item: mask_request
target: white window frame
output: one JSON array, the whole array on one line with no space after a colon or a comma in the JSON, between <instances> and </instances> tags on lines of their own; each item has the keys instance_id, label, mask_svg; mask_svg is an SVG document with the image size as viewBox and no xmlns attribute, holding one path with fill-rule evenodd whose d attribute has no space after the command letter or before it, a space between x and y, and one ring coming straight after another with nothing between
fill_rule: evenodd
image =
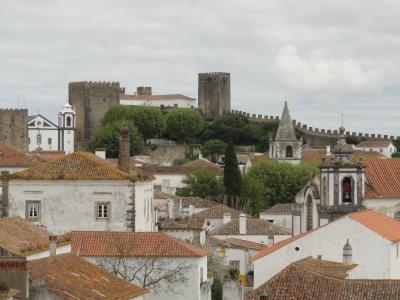
<instances>
[{"instance_id":1,"label":"white window frame","mask_svg":"<svg viewBox=\"0 0 400 300\"><path fill-rule=\"evenodd\" d=\"M26 219L30 221L38 221L40 220L41 208L41 202L37 200L27 200L26 203Z\"/></svg>"},{"instance_id":2,"label":"white window frame","mask_svg":"<svg viewBox=\"0 0 400 300\"><path fill-rule=\"evenodd\" d=\"M103 202L96 202L96 219L99 220L110 220L111 212L111 203L102 201Z\"/></svg>"}]
</instances>

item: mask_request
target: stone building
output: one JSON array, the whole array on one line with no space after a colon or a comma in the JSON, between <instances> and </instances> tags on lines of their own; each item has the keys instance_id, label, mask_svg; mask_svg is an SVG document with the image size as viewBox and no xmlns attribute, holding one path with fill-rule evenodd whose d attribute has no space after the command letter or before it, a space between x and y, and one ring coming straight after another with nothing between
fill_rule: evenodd
<instances>
[{"instance_id":1,"label":"stone building","mask_svg":"<svg viewBox=\"0 0 400 300\"><path fill-rule=\"evenodd\" d=\"M276 136L274 141L270 141L269 153L269 157L280 161L284 161L292 163L297 164L301 161L302 155L302 137L299 141L296 137L292 121L290 115L288 107L286 100L283 110Z\"/></svg>"},{"instance_id":2,"label":"stone building","mask_svg":"<svg viewBox=\"0 0 400 300\"><path fill-rule=\"evenodd\" d=\"M28 121L28 109L0 109L0 144L2 144L16 148L22 152L28 152L28 133L26 125Z\"/></svg>"},{"instance_id":3,"label":"stone building","mask_svg":"<svg viewBox=\"0 0 400 300\"><path fill-rule=\"evenodd\" d=\"M213 119L231 111L230 79L230 73L215 72L211 73L198 73L198 104L199 108L203 115L204 119Z\"/></svg>"}]
</instances>

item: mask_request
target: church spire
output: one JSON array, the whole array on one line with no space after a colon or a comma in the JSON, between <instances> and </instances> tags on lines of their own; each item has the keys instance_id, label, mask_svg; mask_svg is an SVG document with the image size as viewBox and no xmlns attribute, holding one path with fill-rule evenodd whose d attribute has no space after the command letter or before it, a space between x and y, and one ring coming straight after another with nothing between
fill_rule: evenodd
<instances>
[{"instance_id":1,"label":"church spire","mask_svg":"<svg viewBox=\"0 0 400 300\"><path fill-rule=\"evenodd\" d=\"M289 111L287 101L285 101L285 103L284 107L280 121L275 140L278 141L282 141L286 140L291 141L295 141L296 137Z\"/></svg>"}]
</instances>

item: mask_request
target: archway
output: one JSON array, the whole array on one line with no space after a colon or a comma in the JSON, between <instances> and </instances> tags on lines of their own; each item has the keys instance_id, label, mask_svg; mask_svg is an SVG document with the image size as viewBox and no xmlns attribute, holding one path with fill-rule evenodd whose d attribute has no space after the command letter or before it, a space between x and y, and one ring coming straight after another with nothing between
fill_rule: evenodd
<instances>
[{"instance_id":1,"label":"archway","mask_svg":"<svg viewBox=\"0 0 400 300\"><path fill-rule=\"evenodd\" d=\"M293 149L291 145L288 145L286 148L286 157L293 157Z\"/></svg>"},{"instance_id":2,"label":"archway","mask_svg":"<svg viewBox=\"0 0 400 300\"><path fill-rule=\"evenodd\" d=\"M343 203L352 203L353 194L352 191L352 181L350 177L345 177L342 182L342 195Z\"/></svg>"}]
</instances>

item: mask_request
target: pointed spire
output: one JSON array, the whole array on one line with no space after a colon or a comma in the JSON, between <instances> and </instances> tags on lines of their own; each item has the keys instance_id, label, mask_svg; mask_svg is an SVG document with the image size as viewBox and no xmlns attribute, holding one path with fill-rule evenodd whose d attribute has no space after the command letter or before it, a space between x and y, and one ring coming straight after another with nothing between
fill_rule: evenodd
<instances>
[{"instance_id":1,"label":"pointed spire","mask_svg":"<svg viewBox=\"0 0 400 300\"><path fill-rule=\"evenodd\" d=\"M296 137L292 122L289 111L287 101L285 101L285 103L281 118L277 132L275 140L277 141L284 140L288 140L293 141L297 140Z\"/></svg>"}]
</instances>

